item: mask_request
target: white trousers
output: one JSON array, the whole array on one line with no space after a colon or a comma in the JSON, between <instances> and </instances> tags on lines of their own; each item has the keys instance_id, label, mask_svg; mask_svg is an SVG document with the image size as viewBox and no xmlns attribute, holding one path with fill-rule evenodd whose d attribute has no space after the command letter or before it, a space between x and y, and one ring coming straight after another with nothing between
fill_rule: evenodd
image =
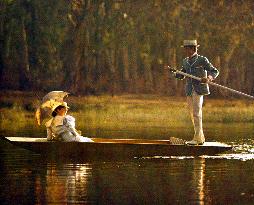
<instances>
[{"instance_id":1,"label":"white trousers","mask_svg":"<svg viewBox=\"0 0 254 205\"><path fill-rule=\"evenodd\" d=\"M193 140L198 141L196 142L201 143L205 142L205 138L203 133L202 118L202 113L203 99L203 95L199 95L194 91L193 90L192 96L187 96L187 101L190 113L191 118L194 128L194 135Z\"/></svg>"}]
</instances>

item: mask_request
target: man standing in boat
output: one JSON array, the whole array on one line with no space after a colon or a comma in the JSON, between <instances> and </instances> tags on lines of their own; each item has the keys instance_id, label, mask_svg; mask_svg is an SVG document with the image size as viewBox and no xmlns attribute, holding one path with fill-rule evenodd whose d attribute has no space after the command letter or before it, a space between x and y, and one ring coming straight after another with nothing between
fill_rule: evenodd
<instances>
[{"instance_id":1,"label":"man standing in boat","mask_svg":"<svg viewBox=\"0 0 254 205\"><path fill-rule=\"evenodd\" d=\"M186 88L187 102L190 112L191 118L194 128L195 135L191 141L187 141L187 144L192 145L202 145L205 141L202 124L202 115L203 95L209 95L210 93L209 89L208 82L213 80L219 75L219 71L209 62L207 58L198 54L198 49L199 45L197 44L197 40L184 40L182 47L184 48L186 56L183 60L182 67L181 71L194 76L201 78L201 81L196 80L191 78L187 78L186 83ZM176 79L184 79L185 76L175 73L176 70L171 68L171 70L175 75Z\"/></svg>"}]
</instances>

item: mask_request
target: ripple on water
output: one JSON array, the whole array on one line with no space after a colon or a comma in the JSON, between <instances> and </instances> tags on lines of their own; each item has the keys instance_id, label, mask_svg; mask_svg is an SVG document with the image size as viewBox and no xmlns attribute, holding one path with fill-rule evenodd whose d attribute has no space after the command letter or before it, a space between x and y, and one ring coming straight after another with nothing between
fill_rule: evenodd
<instances>
[{"instance_id":1,"label":"ripple on water","mask_svg":"<svg viewBox=\"0 0 254 205\"><path fill-rule=\"evenodd\" d=\"M252 139L243 139L229 143L226 143L232 145L233 147L232 151L227 153L214 156L203 156L203 157L211 159L232 159L239 160L243 161L252 160L254 159L254 140Z\"/></svg>"},{"instance_id":2,"label":"ripple on water","mask_svg":"<svg viewBox=\"0 0 254 205\"><path fill-rule=\"evenodd\" d=\"M231 142L227 142L226 144L233 146L233 149L230 151L226 153L215 155L213 156L209 155L211 156L206 155L200 156L200 158L211 159L218 159L235 160L239 160L243 161L252 160L254 159L254 140L252 139L244 139L246 140L242 140ZM193 159L195 157L191 156L155 156L153 157L143 157L140 159L147 160L154 160L158 159L165 160L170 160L174 159L179 160Z\"/></svg>"}]
</instances>

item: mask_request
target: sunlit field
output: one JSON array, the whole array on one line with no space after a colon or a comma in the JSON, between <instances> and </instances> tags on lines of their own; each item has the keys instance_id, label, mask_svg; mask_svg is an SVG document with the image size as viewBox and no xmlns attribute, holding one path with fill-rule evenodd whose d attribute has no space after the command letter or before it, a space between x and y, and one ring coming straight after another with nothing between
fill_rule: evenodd
<instances>
[{"instance_id":1,"label":"sunlit field","mask_svg":"<svg viewBox=\"0 0 254 205\"><path fill-rule=\"evenodd\" d=\"M132 130L155 128L164 128L166 131L173 128L182 127L192 127L186 102L184 97L170 97L151 95L124 95L111 97L103 94L103 96L69 96L66 100L70 107L69 114L76 118L77 127L82 130L104 129L115 130L127 129ZM29 127L36 130L46 129L42 126L40 127L36 125L34 117L34 112L40 101L31 93L18 93L2 95L0 103L1 109L1 123L0 121L1 130L8 129L17 130ZM254 121L254 107L252 101L234 100L217 100L206 98L203 111L204 119L204 123L249 123Z\"/></svg>"}]
</instances>

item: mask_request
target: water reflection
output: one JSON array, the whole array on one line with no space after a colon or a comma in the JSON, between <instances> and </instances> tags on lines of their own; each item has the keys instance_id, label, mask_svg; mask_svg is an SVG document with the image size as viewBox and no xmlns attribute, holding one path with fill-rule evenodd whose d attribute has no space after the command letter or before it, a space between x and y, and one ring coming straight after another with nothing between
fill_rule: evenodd
<instances>
[{"instance_id":1,"label":"water reflection","mask_svg":"<svg viewBox=\"0 0 254 205\"><path fill-rule=\"evenodd\" d=\"M202 158L198 160L193 160L193 168L194 166L192 182L194 187L196 186L196 190L194 193L193 199L198 203L195 204L199 204L202 205L206 203L204 203L205 197L205 184L204 186L205 178L205 160L206 159Z\"/></svg>"},{"instance_id":2,"label":"water reflection","mask_svg":"<svg viewBox=\"0 0 254 205\"><path fill-rule=\"evenodd\" d=\"M88 198L88 189L87 189L89 178L91 178L91 168L89 164L59 164L48 162L46 167L46 171L45 175L38 175L35 180L36 181L35 186L36 194L37 204L45 204L51 203L58 204L81 203L86 204ZM43 198L40 196L45 196Z\"/></svg>"},{"instance_id":3,"label":"water reflection","mask_svg":"<svg viewBox=\"0 0 254 205\"><path fill-rule=\"evenodd\" d=\"M6 144L3 147L0 143L0 169L1 173L0 178L0 198L1 204L70 204L74 203L83 204L202 204L254 204L254 198L253 189L254 180L253 169L254 157L253 149L254 145L252 140L244 140L232 143L238 145L234 152L217 156L187 157L163 157L145 158L126 161L101 161L79 162L49 161L22 149Z\"/></svg>"},{"instance_id":4,"label":"water reflection","mask_svg":"<svg viewBox=\"0 0 254 205\"><path fill-rule=\"evenodd\" d=\"M5 188L1 197L1 201L23 204L70 204L74 203L87 204L211 204L221 202L227 202L222 197L232 192L235 194L229 198L229 202L233 202L235 198L240 197L241 193L245 193L249 200L252 200L250 192L252 188L253 175L248 183L242 176L241 179L246 182L243 184L231 177L232 173L228 175L234 169L234 174L238 174L244 171L243 165L241 165L241 171L233 167L238 166L236 162L232 164L221 161L221 164L209 159L203 158L173 159L145 159L129 162L94 162L81 164L71 163L62 163L37 161L32 161L28 164L16 161L16 165L12 164L5 173L5 180L1 179L1 186ZM226 181L230 181L232 186L224 187ZM246 191L238 192L235 190L244 190ZM19 171L16 170L19 166Z\"/></svg>"},{"instance_id":5,"label":"water reflection","mask_svg":"<svg viewBox=\"0 0 254 205\"><path fill-rule=\"evenodd\" d=\"M167 201L176 202L188 201L193 204L205 204L205 198L210 198L205 188L209 189L209 187L205 187L205 158L193 158L185 164L181 162L179 167L178 161L158 162L145 161L122 163L124 162L113 163L109 162L84 164L66 164L58 165L54 163L47 163L46 182L43 188L41 175L36 177L36 187L37 193L36 198L40 200L43 189L45 192L45 201L37 201L38 204L51 203L67 204L72 203L121 204L168 204ZM186 168L190 171L187 175L190 181L186 183L184 179ZM182 195L178 195L178 190L182 190Z\"/></svg>"}]
</instances>

